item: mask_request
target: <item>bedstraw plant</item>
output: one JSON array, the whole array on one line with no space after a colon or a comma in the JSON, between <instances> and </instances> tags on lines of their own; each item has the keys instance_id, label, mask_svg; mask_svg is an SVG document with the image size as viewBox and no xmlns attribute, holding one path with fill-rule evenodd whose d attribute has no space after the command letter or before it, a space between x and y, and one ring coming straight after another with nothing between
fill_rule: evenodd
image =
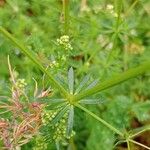
<instances>
[{"instance_id":1,"label":"bedstraw plant","mask_svg":"<svg viewBox=\"0 0 150 150\"><path fill-rule=\"evenodd\" d=\"M103 24L103 32L107 32L106 35L111 38L111 44L109 39L105 40L106 43L101 44L102 48L108 47L107 58L99 66L103 65L104 67L100 78L93 79L90 74L84 72L84 75L81 80L76 79L80 76L81 71L85 69L93 60L98 51L90 53L89 58L83 63L81 67L76 67L67 61L78 59L83 59L83 54L78 55L75 57L74 51L81 48L75 48L76 44L72 44L77 40L76 34L74 37L74 31L72 31L73 21L77 21L71 16L70 9L71 5L69 0L62 0L61 27L62 35L51 42L55 45L54 52L55 55L51 55L51 62L43 63L37 54L13 36L8 30L1 26L0 27L1 36L7 39L29 59L35 64L35 65L43 74L40 81L33 79L35 87L32 95L30 91L29 84L27 84L25 79L18 78L15 74L16 69L12 69L12 58L8 55L8 65L11 85L10 92L11 92L10 96L0 96L0 138L2 142L2 148L10 150L18 150L33 142L32 146L34 150L47 149L62 149L62 148L75 150L74 139L79 134L76 128L83 125L84 119L79 120L78 125L80 126L76 127L76 118L81 112L80 116L84 115L93 120L88 123L94 122L99 123L99 127L96 125L98 131L95 131L95 136L97 136L96 132L106 132L113 140L113 149L117 149L121 143L125 143L128 150L134 149L134 145L140 146L141 148L150 149L150 147L137 141L136 138L137 137L150 129L150 125L147 124L139 128L133 129L120 122L124 119L127 123L131 121L126 114L133 102L129 101L124 97L118 97L118 100L113 100L114 97L106 94L103 98L103 92L115 86L121 88L120 84L130 79L138 76L148 78L150 69L150 62L148 59L141 63L135 67L129 67L128 62L127 51L128 47L125 47L125 51L123 54L123 68L120 67L118 62L118 69L124 70L120 73L110 73L110 69L115 69L111 64L113 57L118 56L117 51L117 47L123 47L120 41L130 39L126 33L126 23L124 19L126 15L127 17L137 1L133 3L126 13L122 12L123 2L116 0L114 5L108 4L105 9L107 13L109 12L111 16L110 17L113 18L109 24ZM101 7L99 8L92 7L91 11L86 0L82 2L81 17L91 12L95 14L102 13ZM150 106L149 101L141 105L138 103L134 105L135 113L139 116L137 109ZM114 104L107 99L106 95L112 97L112 101L116 101ZM42 88L39 87L40 82L41 82L47 85ZM107 112L100 114L101 110L105 111L105 107L108 107ZM55 143L56 148L50 148L51 143ZM101 42L101 37L100 35L97 42ZM104 53L104 56L100 56L102 60L106 57ZM120 120L114 117L120 115ZM105 78L105 74L109 74L107 79ZM109 17L104 15L102 19ZM109 108L115 109L109 112ZM103 149L107 149L107 145L105 145ZM149 115L149 109L146 109L148 113ZM95 20L93 16L93 23ZM84 21L86 20L80 20L80 22Z\"/></svg>"}]
</instances>

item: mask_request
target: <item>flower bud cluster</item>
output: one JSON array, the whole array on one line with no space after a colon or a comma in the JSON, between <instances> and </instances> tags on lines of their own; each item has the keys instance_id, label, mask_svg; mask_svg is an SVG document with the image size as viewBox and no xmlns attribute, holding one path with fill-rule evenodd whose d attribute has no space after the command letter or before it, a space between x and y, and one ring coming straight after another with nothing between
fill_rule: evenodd
<instances>
[{"instance_id":1,"label":"flower bud cluster","mask_svg":"<svg viewBox=\"0 0 150 150\"><path fill-rule=\"evenodd\" d=\"M57 112L52 110L48 111L47 110L43 110L42 117L42 121L43 125L46 125L54 119L57 113Z\"/></svg>"},{"instance_id":2,"label":"flower bud cluster","mask_svg":"<svg viewBox=\"0 0 150 150\"><path fill-rule=\"evenodd\" d=\"M39 135L39 136L36 137L35 141L35 145L33 149L34 150L43 150L47 149L48 145L46 141L45 143L45 141L44 137L43 137Z\"/></svg>"},{"instance_id":3,"label":"flower bud cluster","mask_svg":"<svg viewBox=\"0 0 150 150\"><path fill-rule=\"evenodd\" d=\"M50 68L59 67L59 63L54 60L49 64L49 66Z\"/></svg>"},{"instance_id":4,"label":"flower bud cluster","mask_svg":"<svg viewBox=\"0 0 150 150\"><path fill-rule=\"evenodd\" d=\"M20 89L24 89L27 84L25 81L25 79L18 79L16 83L16 86Z\"/></svg>"},{"instance_id":5,"label":"flower bud cluster","mask_svg":"<svg viewBox=\"0 0 150 150\"><path fill-rule=\"evenodd\" d=\"M114 6L110 4L109 3L106 7L106 10L111 13L114 17L118 17L118 15L114 10Z\"/></svg>"},{"instance_id":6,"label":"flower bud cluster","mask_svg":"<svg viewBox=\"0 0 150 150\"><path fill-rule=\"evenodd\" d=\"M70 139L73 135L74 137L75 132L73 130L70 136L67 136L67 124L68 112L66 112L62 118L55 124L51 126L51 128L53 131L52 140L57 141L62 141L68 139ZM60 110L52 110L50 111L44 111L43 115L42 116L42 121L44 125L46 125L50 123L56 116L59 111Z\"/></svg>"},{"instance_id":7,"label":"flower bud cluster","mask_svg":"<svg viewBox=\"0 0 150 150\"><path fill-rule=\"evenodd\" d=\"M68 50L72 50L73 48L70 43L70 40L68 35L64 35L62 36L58 39L57 40L57 44L63 46L64 49Z\"/></svg>"}]
</instances>

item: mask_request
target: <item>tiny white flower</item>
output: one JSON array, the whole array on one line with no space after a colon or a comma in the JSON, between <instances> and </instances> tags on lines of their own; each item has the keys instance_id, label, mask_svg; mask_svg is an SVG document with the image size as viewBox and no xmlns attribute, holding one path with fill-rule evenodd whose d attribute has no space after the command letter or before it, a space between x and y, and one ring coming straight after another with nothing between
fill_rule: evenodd
<instances>
[{"instance_id":1,"label":"tiny white flower","mask_svg":"<svg viewBox=\"0 0 150 150\"><path fill-rule=\"evenodd\" d=\"M64 35L62 36L58 39L56 40L58 45L62 45L66 50L70 50L68 49L72 50L73 49L70 43L69 42L69 36L68 35Z\"/></svg>"},{"instance_id":2,"label":"tiny white flower","mask_svg":"<svg viewBox=\"0 0 150 150\"><path fill-rule=\"evenodd\" d=\"M117 13L113 13L114 17L116 17L117 19L118 15Z\"/></svg>"},{"instance_id":3,"label":"tiny white flower","mask_svg":"<svg viewBox=\"0 0 150 150\"><path fill-rule=\"evenodd\" d=\"M111 10L115 7L111 4L108 4L106 7L107 10Z\"/></svg>"}]
</instances>

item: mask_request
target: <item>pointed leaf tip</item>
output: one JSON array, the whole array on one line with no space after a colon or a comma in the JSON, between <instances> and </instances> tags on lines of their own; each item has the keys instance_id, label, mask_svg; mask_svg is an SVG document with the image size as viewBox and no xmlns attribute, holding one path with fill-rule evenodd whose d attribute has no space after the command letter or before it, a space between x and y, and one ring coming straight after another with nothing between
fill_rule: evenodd
<instances>
[{"instance_id":1,"label":"pointed leaf tip","mask_svg":"<svg viewBox=\"0 0 150 150\"><path fill-rule=\"evenodd\" d=\"M67 131L67 136L70 136L72 132L73 128L74 114L74 107L71 105L69 110L68 117Z\"/></svg>"},{"instance_id":2,"label":"pointed leaf tip","mask_svg":"<svg viewBox=\"0 0 150 150\"><path fill-rule=\"evenodd\" d=\"M71 67L68 72L68 81L69 91L72 95L73 94L74 88L74 71L72 67Z\"/></svg>"}]
</instances>

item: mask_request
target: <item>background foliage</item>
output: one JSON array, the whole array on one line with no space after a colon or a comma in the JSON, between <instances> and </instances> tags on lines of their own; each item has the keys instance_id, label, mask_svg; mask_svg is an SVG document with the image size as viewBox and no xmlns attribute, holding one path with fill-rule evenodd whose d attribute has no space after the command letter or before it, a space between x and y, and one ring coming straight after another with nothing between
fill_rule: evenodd
<instances>
[{"instance_id":1,"label":"background foliage","mask_svg":"<svg viewBox=\"0 0 150 150\"><path fill-rule=\"evenodd\" d=\"M149 59L150 53L150 2L146 0L129 0L123 1L117 0L113 1L104 0L98 1L92 0L88 1L84 0L76 0L70 1L69 7L68 30L64 32L64 25L62 5L62 0L0 0L0 25L4 27L24 44L30 51L34 51L45 67L50 66L48 71L54 76L66 76L68 69L72 66L74 69L76 86L80 83L83 77L88 74L90 75L89 82L97 79L101 82L113 76L114 74L123 72L129 68L137 66L144 61ZM150 124L150 88L149 90L150 80L148 73L128 81L113 88L104 91L91 97L92 98L102 99L103 103L98 105L86 106L92 111L115 127L122 130L128 130L144 126ZM75 135L70 141L70 149L89 150L109 150L113 149L117 139L116 135L101 124L94 120L86 114L76 108L75 113L74 127ZM35 84L33 78L38 81L39 86L42 86L42 78L43 74L27 57L20 53L19 49L12 44L0 34L0 62L1 66L0 71L0 95L9 95L9 74L7 64L7 55L10 55L11 64L15 69L20 78L25 78L28 85L26 90L29 95L32 96ZM70 40L73 50L66 50L57 43L57 39L66 34L70 35ZM148 131L141 135L136 140L150 147L150 134ZM39 137L35 137L31 142L23 146L23 150L38 148L37 140L43 140ZM55 149L54 143L50 141L41 141L47 143L50 150ZM115 149L127 149L126 144L121 144ZM138 149L143 150L140 146L132 145L132 149ZM63 148L67 149L68 145L64 143ZM46 88L49 82L45 78ZM56 89L55 93L58 96Z\"/></svg>"}]
</instances>

